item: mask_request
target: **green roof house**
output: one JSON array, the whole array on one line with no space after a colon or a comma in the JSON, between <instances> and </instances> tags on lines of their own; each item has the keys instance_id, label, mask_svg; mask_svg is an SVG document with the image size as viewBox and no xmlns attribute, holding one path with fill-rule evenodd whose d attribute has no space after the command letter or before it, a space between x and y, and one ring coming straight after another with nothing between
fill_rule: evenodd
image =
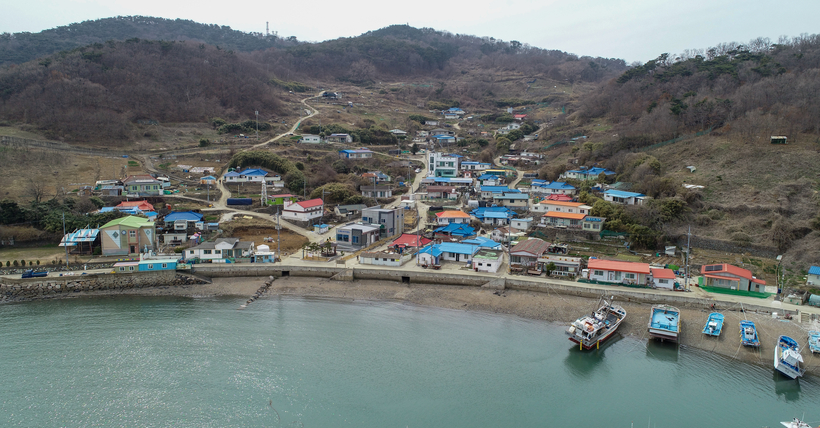
<instances>
[{"instance_id":1,"label":"green roof house","mask_svg":"<svg viewBox=\"0 0 820 428\"><path fill-rule=\"evenodd\" d=\"M107 223L100 228L101 233L102 253L103 256L137 256L142 252L155 249L155 226L153 222L141 217L133 216L128 216L113 220Z\"/></svg>"}]
</instances>

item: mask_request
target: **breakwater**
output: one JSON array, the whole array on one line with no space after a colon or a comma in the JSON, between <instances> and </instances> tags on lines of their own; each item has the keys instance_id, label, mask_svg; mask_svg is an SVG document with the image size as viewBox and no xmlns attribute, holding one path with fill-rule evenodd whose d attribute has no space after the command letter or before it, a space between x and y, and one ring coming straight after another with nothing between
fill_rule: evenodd
<instances>
[{"instance_id":1,"label":"breakwater","mask_svg":"<svg viewBox=\"0 0 820 428\"><path fill-rule=\"evenodd\" d=\"M185 285L197 284L205 282L201 279L171 271L150 272L119 273L52 276L41 278L24 279L20 278L0 278L0 302L64 296L72 293L104 291L111 291L162 286Z\"/></svg>"}]
</instances>

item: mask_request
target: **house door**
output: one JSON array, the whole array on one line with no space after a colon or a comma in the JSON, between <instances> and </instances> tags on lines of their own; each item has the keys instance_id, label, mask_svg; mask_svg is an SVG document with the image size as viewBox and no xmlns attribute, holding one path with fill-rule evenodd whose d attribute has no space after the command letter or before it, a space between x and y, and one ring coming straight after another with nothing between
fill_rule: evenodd
<instances>
[{"instance_id":1,"label":"house door","mask_svg":"<svg viewBox=\"0 0 820 428\"><path fill-rule=\"evenodd\" d=\"M614 281L614 272L609 272L609 281Z\"/></svg>"},{"instance_id":2,"label":"house door","mask_svg":"<svg viewBox=\"0 0 820 428\"><path fill-rule=\"evenodd\" d=\"M130 253L137 253L136 246L132 245L130 247Z\"/></svg>"},{"instance_id":3,"label":"house door","mask_svg":"<svg viewBox=\"0 0 820 428\"><path fill-rule=\"evenodd\" d=\"M458 261L456 262L460 261L460 254L456 253L458 254L455 254L455 261Z\"/></svg>"}]
</instances>

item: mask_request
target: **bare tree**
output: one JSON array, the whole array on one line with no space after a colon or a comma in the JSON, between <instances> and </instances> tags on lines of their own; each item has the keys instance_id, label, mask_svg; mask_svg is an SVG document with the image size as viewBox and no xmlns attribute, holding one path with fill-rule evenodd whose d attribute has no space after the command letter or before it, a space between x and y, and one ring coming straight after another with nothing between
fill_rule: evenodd
<instances>
[{"instance_id":1,"label":"bare tree","mask_svg":"<svg viewBox=\"0 0 820 428\"><path fill-rule=\"evenodd\" d=\"M45 195L45 184L41 181L30 178L26 189L28 194L33 198L35 203L40 203L42 199Z\"/></svg>"}]
</instances>

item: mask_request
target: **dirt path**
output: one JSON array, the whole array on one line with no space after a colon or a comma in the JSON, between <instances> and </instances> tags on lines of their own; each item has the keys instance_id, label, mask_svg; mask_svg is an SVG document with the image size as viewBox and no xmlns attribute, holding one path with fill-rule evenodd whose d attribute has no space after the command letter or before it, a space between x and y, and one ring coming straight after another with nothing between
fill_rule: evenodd
<instances>
[{"instance_id":1,"label":"dirt path","mask_svg":"<svg viewBox=\"0 0 820 428\"><path fill-rule=\"evenodd\" d=\"M311 112L310 114L304 117L299 119L288 131L277 136L269 140L262 143L251 146L250 150L261 148L265 146L286 136L293 134L298 128L303 120L307 119L314 116L319 113L318 110L306 103L311 99L320 97L322 95L318 95L310 97L301 100L301 103L307 107Z\"/></svg>"}]
</instances>

